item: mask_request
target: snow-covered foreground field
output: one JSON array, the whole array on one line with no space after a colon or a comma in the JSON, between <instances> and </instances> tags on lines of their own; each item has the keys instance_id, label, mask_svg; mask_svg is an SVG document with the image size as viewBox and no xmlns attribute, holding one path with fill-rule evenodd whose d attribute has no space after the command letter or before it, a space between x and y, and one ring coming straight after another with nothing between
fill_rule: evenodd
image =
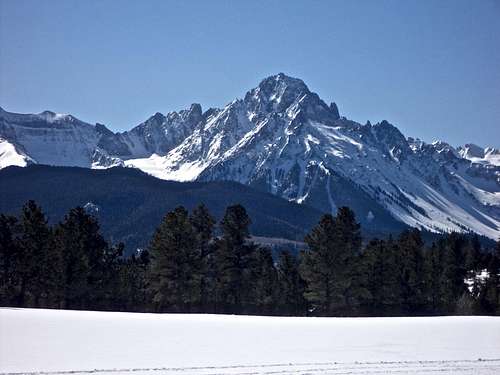
<instances>
[{"instance_id":1,"label":"snow-covered foreground field","mask_svg":"<svg viewBox=\"0 0 500 375\"><path fill-rule=\"evenodd\" d=\"M0 373L23 373L72 374L87 373L153 375L179 374L380 374L500 374L500 317L374 318L288 318L206 315L108 313L0 308Z\"/></svg>"}]
</instances>

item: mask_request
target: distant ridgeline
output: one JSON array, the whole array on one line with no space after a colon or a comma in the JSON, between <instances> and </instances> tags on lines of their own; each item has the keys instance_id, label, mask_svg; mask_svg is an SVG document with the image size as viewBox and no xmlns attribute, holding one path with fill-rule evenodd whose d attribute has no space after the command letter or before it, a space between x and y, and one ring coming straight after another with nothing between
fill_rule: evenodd
<instances>
[{"instance_id":1,"label":"distant ridgeline","mask_svg":"<svg viewBox=\"0 0 500 375\"><path fill-rule=\"evenodd\" d=\"M98 218L106 239L114 243L121 242L125 244L127 254L131 254L138 248L146 247L156 227L167 212L179 205L191 209L203 202L218 219L222 217L225 207L238 202L246 206L252 219L251 232L256 236L303 241L305 235L319 219L322 212L308 206L300 205L238 183L229 181L211 182L176 182L160 180L133 168L114 168L102 170L94 170L72 167L53 167L38 165L33 165L26 168L12 167L0 170L0 212L17 215L25 202L33 198L47 214L50 223L58 223L72 207L81 206Z\"/></svg>"},{"instance_id":2,"label":"distant ridgeline","mask_svg":"<svg viewBox=\"0 0 500 375\"><path fill-rule=\"evenodd\" d=\"M146 248L128 257L123 257L123 244L111 245L101 234L98 221L92 214L100 211L95 205L70 209L59 224L49 225L44 213L34 201L30 200L23 207L19 217L0 214L0 306L153 312L257 314L266 315L357 316L460 314L500 314L500 242L490 249L483 248L478 237L455 233L444 235L427 247L418 229L404 230L398 237L385 240L374 239L363 245L360 227L352 210L340 206L336 216L324 214L304 238L307 249L296 254L284 250L274 259L270 249L252 241L250 235L251 220L244 206L236 203L227 207L218 222L205 205L199 205L190 211L181 205L167 213L152 234Z\"/></svg>"},{"instance_id":3,"label":"distant ridgeline","mask_svg":"<svg viewBox=\"0 0 500 375\"><path fill-rule=\"evenodd\" d=\"M271 194L232 181L196 182L176 182L157 179L134 168L124 168L118 167L100 170L71 167L54 167L39 165L32 165L25 168L10 167L0 170L0 213L18 215L23 204L30 199L35 200L43 209L52 225L58 223L70 209L80 205L99 220L104 238L112 243L124 242L125 246L125 254L129 255L147 246L154 231L166 213L181 205L190 210L203 202L217 219L221 219L227 206L238 203L243 204L251 218L250 232L259 244L266 244L274 249L282 249L297 250L304 247L303 241L305 236L317 222L324 212L304 204L297 204ZM394 221L392 230L375 230L362 227L364 241L373 238L387 238L389 234L397 235L409 226ZM439 235L423 231L421 236L429 243L437 239ZM481 242L490 247L495 242L485 237L480 237Z\"/></svg>"}]
</instances>

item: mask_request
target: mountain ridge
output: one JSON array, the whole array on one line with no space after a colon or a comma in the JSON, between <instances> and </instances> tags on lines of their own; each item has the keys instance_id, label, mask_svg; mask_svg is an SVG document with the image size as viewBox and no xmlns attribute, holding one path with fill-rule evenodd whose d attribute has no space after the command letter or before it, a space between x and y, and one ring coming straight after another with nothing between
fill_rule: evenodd
<instances>
[{"instance_id":1,"label":"mountain ridge","mask_svg":"<svg viewBox=\"0 0 500 375\"><path fill-rule=\"evenodd\" d=\"M369 122L364 125L340 116L336 103L328 105L301 80L281 73L263 79L259 85L220 109L211 108L203 112L200 104L192 104L189 109L163 114L157 113L129 131L114 133L101 124L93 126L71 117L56 114L30 115L24 119L0 112L0 168L9 165L7 154L16 165L35 163L54 165L73 165L90 168L107 168L111 166L135 167L162 179L182 181L233 180L296 202L335 213L337 207L344 205L352 206L362 224L374 230L391 231L400 223L435 232L458 231L473 231L497 240L500 235L500 159L498 150L468 144L455 148L445 142L427 143L417 139L405 137L396 127L385 120L373 125Z\"/></svg>"},{"instance_id":2,"label":"mountain ridge","mask_svg":"<svg viewBox=\"0 0 500 375\"><path fill-rule=\"evenodd\" d=\"M250 228L253 235L264 237L281 238L297 241L302 241L307 232L315 225L323 213L311 207L296 204L275 196L232 181L194 182L181 182L160 180L137 169L114 167L103 169L93 169L77 167L58 167L33 164L27 167L11 166L0 170L0 213L15 215L19 215L23 204L32 198L40 205L52 224L59 222L70 209L77 206L84 207L98 218L104 234L111 242L125 242L128 255L136 249L146 247L156 228L167 213L181 204L190 211L200 204L205 204L217 220L221 219L227 206L239 203L245 207L252 221Z\"/></svg>"}]
</instances>

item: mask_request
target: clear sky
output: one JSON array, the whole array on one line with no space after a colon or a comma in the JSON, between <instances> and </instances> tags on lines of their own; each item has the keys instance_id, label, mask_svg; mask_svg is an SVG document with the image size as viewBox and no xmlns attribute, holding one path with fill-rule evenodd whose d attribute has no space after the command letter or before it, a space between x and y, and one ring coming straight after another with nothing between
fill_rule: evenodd
<instances>
[{"instance_id":1,"label":"clear sky","mask_svg":"<svg viewBox=\"0 0 500 375\"><path fill-rule=\"evenodd\" d=\"M262 78L280 72L303 79L309 87L327 102L336 101L342 115L359 122L387 120L396 125L408 136L419 137L427 141L442 139L455 145L471 142L500 147L500 0L402 1L187 1L109 1L48 1L0 0L0 106L9 111L34 113L49 109L55 112L70 113L87 122L102 122L115 131L128 129L155 113L182 109L194 102L200 102L205 109L211 106L221 107L257 85Z\"/></svg>"}]
</instances>

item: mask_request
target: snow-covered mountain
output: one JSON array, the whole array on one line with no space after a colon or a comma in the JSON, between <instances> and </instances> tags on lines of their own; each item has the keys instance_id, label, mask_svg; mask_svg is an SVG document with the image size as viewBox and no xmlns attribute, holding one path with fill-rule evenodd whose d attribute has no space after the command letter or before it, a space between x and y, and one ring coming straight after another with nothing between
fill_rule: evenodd
<instances>
[{"instance_id":1,"label":"snow-covered mountain","mask_svg":"<svg viewBox=\"0 0 500 375\"><path fill-rule=\"evenodd\" d=\"M164 115L158 113L128 132L114 134L103 125L89 125L70 116L44 112L38 115L20 115L0 111L0 168L10 164L23 165L37 163L101 168L116 165L137 167L159 178L183 181L198 180L234 180L300 203L308 204L324 211L335 211L341 204L352 207L363 225L375 230L397 230L404 224L438 232L453 230L464 231L471 230L494 239L500 238L500 153L498 149L484 148L469 144L457 149L444 142L426 143L417 139L407 138L394 126L386 121L363 125L340 116L336 103L327 105L300 80L281 73L265 79L241 99L235 100L221 109L209 109L203 113L199 104L193 104L189 109Z\"/></svg>"}]
</instances>

